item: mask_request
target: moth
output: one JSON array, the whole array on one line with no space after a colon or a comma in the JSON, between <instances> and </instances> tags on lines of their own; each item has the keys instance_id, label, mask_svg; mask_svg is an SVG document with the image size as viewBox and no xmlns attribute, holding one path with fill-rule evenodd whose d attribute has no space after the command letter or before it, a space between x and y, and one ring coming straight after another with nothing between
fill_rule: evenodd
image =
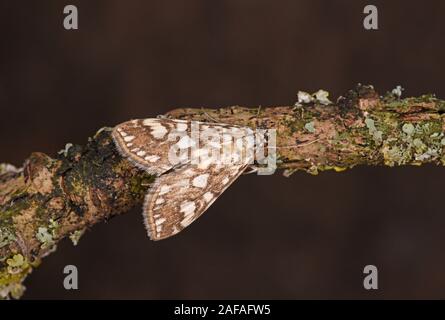
<instances>
[{"instance_id":1,"label":"moth","mask_svg":"<svg viewBox=\"0 0 445 320\"><path fill-rule=\"evenodd\" d=\"M144 200L143 211L144 222L151 240L160 240L173 236L188 226L204 213L211 205L254 161L256 148L265 144L264 139L258 139L251 128L218 123L211 123L162 118L149 118L129 121L118 125L112 130L112 137L120 154L136 166L157 177L155 181L151 186Z\"/></svg>"}]
</instances>

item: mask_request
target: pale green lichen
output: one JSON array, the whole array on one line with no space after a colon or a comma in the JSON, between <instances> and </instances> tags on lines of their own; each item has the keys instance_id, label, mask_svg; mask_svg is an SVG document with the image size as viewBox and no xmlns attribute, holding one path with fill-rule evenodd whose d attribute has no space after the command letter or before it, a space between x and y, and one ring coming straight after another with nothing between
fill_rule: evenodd
<instances>
[{"instance_id":1,"label":"pale green lichen","mask_svg":"<svg viewBox=\"0 0 445 320\"><path fill-rule=\"evenodd\" d=\"M85 232L86 229L80 229L82 230L77 230L73 232L69 235L69 237L72 242L74 246L78 246L77 245L80 239Z\"/></svg>"},{"instance_id":2,"label":"pale green lichen","mask_svg":"<svg viewBox=\"0 0 445 320\"><path fill-rule=\"evenodd\" d=\"M401 98L402 94L402 91L404 91L404 88L402 86L398 85L399 86L395 86L397 87L393 89L391 93L398 98Z\"/></svg>"},{"instance_id":3,"label":"pale green lichen","mask_svg":"<svg viewBox=\"0 0 445 320\"><path fill-rule=\"evenodd\" d=\"M401 127L403 134L398 138L391 138L386 140L382 149L386 165L392 166L396 164L401 165L410 163L413 164L419 164L425 161L433 161L439 159L442 153L443 145L442 141L444 140L441 125L440 123L428 122L430 123L418 124L414 125L410 123L406 123Z\"/></svg>"},{"instance_id":4,"label":"pale green lichen","mask_svg":"<svg viewBox=\"0 0 445 320\"><path fill-rule=\"evenodd\" d=\"M426 149L427 146L423 143L421 139L417 138L416 137L413 141L413 145L416 149L419 152L425 149Z\"/></svg>"},{"instance_id":5,"label":"pale green lichen","mask_svg":"<svg viewBox=\"0 0 445 320\"><path fill-rule=\"evenodd\" d=\"M302 106L302 104L307 104L311 103L315 101L321 103L319 104L328 105L332 103L329 99L329 92L321 89L316 92L312 94L307 93L309 92L299 91L297 95L298 100L295 105L296 106Z\"/></svg>"},{"instance_id":6,"label":"pale green lichen","mask_svg":"<svg viewBox=\"0 0 445 320\"><path fill-rule=\"evenodd\" d=\"M311 133L315 133L315 131L314 122L312 121L307 123L306 123L304 127L307 131Z\"/></svg>"},{"instance_id":7,"label":"pale green lichen","mask_svg":"<svg viewBox=\"0 0 445 320\"><path fill-rule=\"evenodd\" d=\"M316 100L320 103L324 105L328 105L332 103L329 99L329 92L319 89L321 90L319 90L313 94Z\"/></svg>"},{"instance_id":8,"label":"pale green lichen","mask_svg":"<svg viewBox=\"0 0 445 320\"><path fill-rule=\"evenodd\" d=\"M22 266L25 260L24 258L21 254L17 254L12 257L13 258L7 259L7 262L8 266L15 267Z\"/></svg>"},{"instance_id":9,"label":"pale green lichen","mask_svg":"<svg viewBox=\"0 0 445 320\"><path fill-rule=\"evenodd\" d=\"M16 254L6 260L6 264L7 268L3 269L0 273L0 299L7 299L11 298L18 299L23 295L25 288L22 283L26 276L32 269L32 267L28 260L20 254Z\"/></svg>"},{"instance_id":10,"label":"pale green lichen","mask_svg":"<svg viewBox=\"0 0 445 320\"><path fill-rule=\"evenodd\" d=\"M36 237L41 243L41 248L44 249L53 248L51 249L55 250L55 239L57 236L57 231L59 227L59 226L58 222L53 219L51 219L50 218L48 227L39 227L37 233L36 232Z\"/></svg>"},{"instance_id":11,"label":"pale green lichen","mask_svg":"<svg viewBox=\"0 0 445 320\"><path fill-rule=\"evenodd\" d=\"M58 222L53 219L51 219L50 218L48 227L39 227L38 230L36 234L36 238L41 242L41 247L42 249L46 249L52 247L55 243L55 239L57 236L57 230L59 226Z\"/></svg>"},{"instance_id":12,"label":"pale green lichen","mask_svg":"<svg viewBox=\"0 0 445 320\"><path fill-rule=\"evenodd\" d=\"M299 104L303 103L305 104L313 102L314 99L311 94L308 93L303 91L299 91L297 95L298 101Z\"/></svg>"},{"instance_id":13,"label":"pale green lichen","mask_svg":"<svg viewBox=\"0 0 445 320\"><path fill-rule=\"evenodd\" d=\"M365 121L365 123L368 129L369 134L373 137L374 142L379 145L380 144L382 143L383 136L383 132L377 129L375 125L375 121L374 120L370 118L366 118Z\"/></svg>"},{"instance_id":14,"label":"pale green lichen","mask_svg":"<svg viewBox=\"0 0 445 320\"><path fill-rule=\"evenodd\" d=\"M423 161L438 157L438 153L437 150L430 148L428 148L427 151L421 154L419 154L415 156L415 160L419 161Z\"/></svg>"},{"instance_id":15,"label":"pale green lichen","mask_svg":"<svg viewBox=\"0 0 445 320\"><path fill-rule=\"evenodd\" d=\"M402 131L408 135L410 136L414 134L415 130L415 127L410 123L405 123L402 127Z\"/></svg>"},{"instance_id":16,"label":"pale green lichen","mask_svg":"<svg viewBox=\"0 0 445 320\"><path fill-rule=\"evenodd\" d=\"M36 234L37 239L42 243L41 248L48 248L54 245L55 243L52 234L47 231L49 230L45 227L40 227L39 226L38 231Z\"/></svg>"},{"instance_id":17,"label":"pale green lichen","mask_svg":"<svg viewBox=\"0 0 445 320\"><path fill-rule=\"evenodd\" d=\"M398 164L402 164L402 159L404 158L404 154L402 150L397 146L393 146L385 152L384 153L385 159L389 160L388 163L389 164L392 166L393 165L397 162Z\"/></svg>"},{"instance_id":18,"label":"pale green lichen","mask_svg":"<svg viewBox=\"0 0 445 320\"><path fill-rule=\"evenodd\" d=\"M7 259L6 262L8 266L7 271L8 269L8 273L13 274L21 273L23 269L25 269L29 267L29 265L25 258L20 254L16 254L11 258Z\"/></svg>"},{"instance_id":19,"label":"pale green lichen","mask_svg":"<svg viewBox=\"0 0 445 320\"><path fill-rule=\"evenodd\" d=\"M0 228L0 248L1 248L9 244L10 242L15 240L16 239L14 235L8 230L5 228Z\"/></svg>"},{"instance_id":20,"label":"pale green lichen","mask_svg":"<svg viewBox=\"0 0 445 320\"><path fill-rule=\"evenodd\" d=\"M20 283L12 283L4 286L0 285L0 299L10 299L10 297L14 298L15 299L19 299L23 294L26 288Z\"/></svg>"},{"instance_id":21,"label":"pale green lichen","mask_svg":"<svg viewBox=\"0 0 445 320\"><path fill-rule=\"evenodd\" d=\"M376 129L374 120L370 118L366 118L365 121L365 123L367 127L370 131L375 131L378 129Z\"/></svg>"},{"instance_id":22,"label":"pale green lichen","mask_svg":"<svg viewBox=\"0 0 445 320\"><path fill-rule=\"evenodd\" d=\"M53 219L50 219L49 221L49 225L48 227L50 231L53 238L57 237L57 230L59 226L58 222Z\"/></svg>"}]
</instances>

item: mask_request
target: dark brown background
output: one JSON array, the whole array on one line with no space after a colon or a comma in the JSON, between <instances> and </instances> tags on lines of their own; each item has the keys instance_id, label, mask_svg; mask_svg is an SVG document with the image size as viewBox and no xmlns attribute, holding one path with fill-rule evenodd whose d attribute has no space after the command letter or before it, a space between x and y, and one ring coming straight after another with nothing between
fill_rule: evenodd
<instances>
[{"instance_id":1,"label":"dark brown background","mask_svg":"<svg viewBox=\"0 0 445 320\"><path fill-rule=\"evenodd\" d=\"M0 160L19 165L33 150L54 154L68 142L83 144L100 127L139 117L151 117L181 106L285 105L294 103L298 89L313 92L323 87L336 97L359 82L374 84L382 93L402 83L408 96L432 92L444 98L445 1L371 1L380 9L380 31L365 31L362 26L364 1L266 0L197 1L21 1L3 0L0 5ZM328 172L315 177L300 172L287 179L278 174L271 176L244 176L219 199L198 222L176 237L157 243L150 242L146 236L139 208L95 227L84 236L76 249L67 239L27 280L26 298L363 298L445 298L445 259L444 168L426 166L397 168L358 168L340 174ZM379 291L369 292L362 288L363 266L374 263L379 269ZM79 31L64 31L62 9L68 3L79 7ZM63 266L74 263L79 269L79 291L63 290Z\"/></svg>"}]
</instances>

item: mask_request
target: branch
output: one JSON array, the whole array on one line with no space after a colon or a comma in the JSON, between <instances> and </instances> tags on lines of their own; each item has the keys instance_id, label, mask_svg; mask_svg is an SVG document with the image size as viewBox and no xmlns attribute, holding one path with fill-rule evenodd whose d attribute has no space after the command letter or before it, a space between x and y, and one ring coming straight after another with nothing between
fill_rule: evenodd
<instances>
[{"instance_id":1,"label":"branch","mask_svg":"<svg viewBox=\"0 0 445 320\"><path fill-rule=\"evenodd\" d=\"M320 91L314 96L299 93L300 102L293 106L266 108L248 108L236 106L218 109L177 109L168 113L166 117L242 125L254 128L277 129L277 146L278 168L285 169L286 177L300 169L312 174L331 169L339 171L359 165L418 165L426 163L443 164L445 160L444 149L445 142L444 123L445 102L430 95L400 100L396 90L381 97L370 86L359 86L334 103L329 103L324 92ZM55 250L58 242L69 235L75 245L83 232L95 224L127 211L132 207L141 204L144 195L155 178L136 168L117 152L110 135L111 128L102 128L84 147L68 144L54 159L42 153L32 153L21 170L7 164L0 166L0 298L19 298L24 291L23 280L39 264L42 258Z\"/></svg>"}]
</instances>

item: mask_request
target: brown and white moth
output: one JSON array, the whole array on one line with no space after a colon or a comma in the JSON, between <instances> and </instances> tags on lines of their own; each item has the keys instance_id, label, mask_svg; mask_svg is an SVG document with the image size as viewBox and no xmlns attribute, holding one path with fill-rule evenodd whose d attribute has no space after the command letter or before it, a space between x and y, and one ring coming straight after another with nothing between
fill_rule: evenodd
<instances>
[{"instance_id":1,"label":"brown and white moth","mask_svg":"<svg viewBox=\"0 0 445 320\"><path fill-rule=\"evenodd\" d=\"M136 166L158 177L144 199L143 214L149 237L153 240L159 240L167 238L176 234L185 228L203 214L206 210L240 175L254 160L254 132L249 128L217 123L209 123L161 118L151 118L129 121L118 125L113 129L112 136L119 152Z\"/></svg>"}]
</instances>

